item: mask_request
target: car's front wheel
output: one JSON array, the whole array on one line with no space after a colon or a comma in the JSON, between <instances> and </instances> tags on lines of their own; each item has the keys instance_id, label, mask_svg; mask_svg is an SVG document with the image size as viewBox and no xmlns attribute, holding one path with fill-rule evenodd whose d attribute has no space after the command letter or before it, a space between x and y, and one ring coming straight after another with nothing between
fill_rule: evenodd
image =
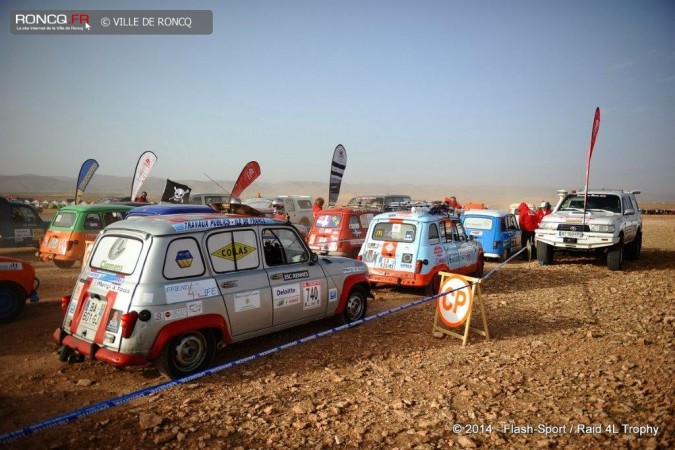
<instances>
[{"instance_id":1,"label":"car's front wheel","mask_svg":"<svg viewBox=\"0 0 675 450\"><path fill-rule=\"evenodd\" d=\"M367 298L365 290L360 286L354 286L349 294L345 308L341 316L341 320L344 325L364 318L367 310Z\"/></svg>"},{"instance_id":2,"label":"car's front wheel","mask_svg":"<svg viewBox=\"0 0 675 450\"><path fill-rule=\"evenodd\" d=\"M537 241L537 254L540 265L549 265L553 263L553 254L554 250L553 246L541 241Z\"/></svg>"},{"instance_id":3,"label":"car's front wheel","mask_svg":"<svg viewBox=\"0 0 675 450\"><path fill-rule=\"evenodd\" d=\"M623 240L620 241L620 242L608 250L607 255L607 266L609 270L614 271L618 271L622 269L623 261L623 253L624 249Z\"/></svg>"},{"instance_id":4,"label":"car's front wheel","mask_svg":"<svg viewBox=\"0 0 675 450\"><path fill-rule=\"evenodd\" d=\"M164 347L161 357L161 370L172 379L184 377L203 370L207 368L212 362L215 352L215 345L213 333L209 330L196 330L181 335L174 338Z\"/></svg>"},{"instance_id":5,"label":"car's front wheel","mask_svg":"<svg viewBox=\"0 0 675 450\"><path fill-rule=\"evenodd\" d=\"M26 296L22 289L17 286L15 286L8 284L0 284L0 323L7 323L16 319L21 313L24 308L26 301Z\"/></svg>"}]
</instances>

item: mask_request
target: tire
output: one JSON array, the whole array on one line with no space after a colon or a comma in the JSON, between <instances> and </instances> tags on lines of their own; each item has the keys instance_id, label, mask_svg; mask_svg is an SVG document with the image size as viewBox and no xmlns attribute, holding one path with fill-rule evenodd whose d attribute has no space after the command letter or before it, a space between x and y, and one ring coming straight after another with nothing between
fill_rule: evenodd
<instances>
[{"instance_id":1,"label":"tire","mask_svg":"<svg viewBox=\"0 0 675 450\"><path fill-rule=\"evenodd\" d=\"M424 288L424 294L429 297L438 294L439 292L441 280L441 276L438 274L436 274L429 283Z\"/></svg>"},{"instance_id":2,"label":"tire","mask_svg":"<svg viewBox=\"0 0 675 450\"><path fill-rule=\"evenodd\" d=\"M641 254L642 240L642 232L638 231L634 239L631 243L626 246L625 258L629 260L638 260Z\"/></svg>"},{"instance_id":3,"label":"tire","mask_svg":"<svg viewBox=\"0 0 675 450\"><path fill-rule=\"evenodd\" d=\"M501 254L500 258L500 262L503 262L507 260L509 256L509 251L505 247Z\"/></svg>"},{"instance_id":4,"label":"tire","mask_svg":"<svg viewBox=\"0 0 675 450\"><path fill-rule=\"evenodd\" d=\"M71 267L75 264L75 260L60 260L54 259L54 262L57 267L61 269L66 269Z\"/></svg>"},{"instance_id":5,"label":"tire","mask_svg":"<svg viewBox=\"0 0 675 450\"><path fill-rule=\"evenodd\" d=\"M2 284L0 287L0 323L7 323L16 319L22 312L26 303L26 295L22 288L18 286L10 284Z\"/></svg>"},{"instance_id":6,"label":"tire","mask_svg":"<svg viewBox=\"0 0 675 450\"><path fill-rule=\"evenodd\" d=\"M477 262L478 266L476 270L471 275L475 278L482 278L482 277L484 273L484 263L485 263L483 254L482 256L481 254L480 257L478 261Z\"/></svg>"},{"instance_id":7,"label":"tire","mask_svg":"<svg viewBox=\"0 0 675 450\"><path fill-rule=\"evenodd\" d=\"M607 253L607 266L609 270L614 271L618 271L622 269L623 261L623 250L624 252L623 240L610 249Z\"/></svg>"},{"instance_id":8,"label":"tire","mask_svg":"<svg viewBox=\"0 0 675 450\"><path fill-rule=\"evenodd\" d=\"M209 330L195 330L178 336L174 338L163 348L161 356L161 365L160 370L172 379L184 377L206 369L211 363L215 354L215 345L213 333Z\"/></svg>"},{"instance_id":9,"label":"tire","mask_svg":"<svg viewBox=\"0 0 675 450\"><path fill-rule=\"evenodd\" d=\"M553 262L553 257L554 247L541 241L537 241L537 255L538 261L540 265L551 265Z\"/></svg>"},{"instance_id":10,"label":"tire","mask_svg":"<svg viewBox=\"0 0 675 450\"><path fill-rule=\"evenodd\" d=\"M350 292L343 312L341 316L341 321L344 325L364 318L367 310L367 298L365 290L360 286L354 286Z\"/></svg>"}]
</instances>

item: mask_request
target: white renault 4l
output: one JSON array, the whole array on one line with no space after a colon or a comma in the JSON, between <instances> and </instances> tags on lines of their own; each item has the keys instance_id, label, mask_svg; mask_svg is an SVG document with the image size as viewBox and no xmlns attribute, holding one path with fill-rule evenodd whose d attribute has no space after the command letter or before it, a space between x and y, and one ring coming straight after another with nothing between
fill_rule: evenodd
<instances>
[{"instance_id":1,"label":"white renault 4l","mask_svg":"<svg viewBox=\"0 0 675 450\"><path fill-rule=\"evenodd\" d=\"M346 323L363 318L367 308L367 298L371 296L365 263L348 258L319 256L311 252L294 226L275 219L223 214L186 214L188 215L140 217L115 223L106 228L97 238L71 295L61 300L65 315L62 325L53 335L61 347L60 356L63 361L78 359L83 355L119 366L144 365L157 360L161 369L171 378L182 377L204 369L210 365L216 349L228 344L330 316L338 316Z\"/></svg>"},{"instance_id":2,"label":"white renault 4l","mask_svg":"<svg viewBox=\"0 0 675 450\"><path fill-rule=\"evenodd\" d=\"M441 277L438 272L443 271L467 275L482 276L484 267L484 256L481 244L466 235L462 224L452 210L443 205L427 206L413 206L410 211L401 211L381 214L374 217L370 223L367 235L358 257L368 265L370 283L424 288L427 295L433 295L438 293Z\"/></svg>"}]
</instances>

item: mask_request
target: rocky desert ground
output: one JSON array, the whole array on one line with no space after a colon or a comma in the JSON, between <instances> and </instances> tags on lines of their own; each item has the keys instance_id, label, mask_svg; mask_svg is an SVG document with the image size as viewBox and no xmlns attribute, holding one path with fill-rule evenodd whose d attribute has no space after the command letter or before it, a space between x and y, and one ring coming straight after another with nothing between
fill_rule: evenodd
<instances>
[{"instance_id":1,"label":"rocky desert ground","mask_svg":"<svg viewBox=\"0 0 675 450\"><path fill-rule=\"evenodd\" d=\"M556 254L556 265L543 267L534 262L515 260L480 285L485 304L491 340L473 334L465 348L459 340L432 336L435 306L434 300L340 332L306 342L73 421L12 440L4 448L123 448L333 449L338 448L434 449L449 448L635 448L674 448L675 358L673 347L675 320L675 216L644 216L644 249L640 261L627 261L622 272L610 272L601 259ZM62 270L46 262L36 262L32 252L15 250L9 253L33 262L42 281L40 303L28 304L19 320L0 327L0 434L6 434L75 410L167 382L154 367L119 369L94 361L70 364L60 362L51 335L61 322L60 296L70 293L80 267ZM334 327L334 322L325 321L227 347L217 356L216 367ZM369 316L423 298L422 292L377 287ZM490 261L485 273L499 265ZM479 324L476 308L472 322Z\"/></svg>"}]
</instances>

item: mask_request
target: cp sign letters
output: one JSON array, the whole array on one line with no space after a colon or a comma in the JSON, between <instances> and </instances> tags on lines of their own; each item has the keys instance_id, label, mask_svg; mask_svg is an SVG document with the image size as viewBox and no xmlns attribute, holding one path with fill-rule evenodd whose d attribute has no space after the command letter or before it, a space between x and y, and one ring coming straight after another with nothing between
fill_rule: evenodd
<instances>
[{"instance_id":1,"label":"cp sign letters","mask_svg":"<svg viewBox=\"0 0 675 450\"><path fill-rule=\"evenodd\" d=\"M449 293L438 298L437 311L443 323L450 327L458 327L465 321L472 308L473 302L473 291L466 278L459 276L451 276L446 278L440 289L440 293L447 292Z\"/></svg>"}]
</instances>

